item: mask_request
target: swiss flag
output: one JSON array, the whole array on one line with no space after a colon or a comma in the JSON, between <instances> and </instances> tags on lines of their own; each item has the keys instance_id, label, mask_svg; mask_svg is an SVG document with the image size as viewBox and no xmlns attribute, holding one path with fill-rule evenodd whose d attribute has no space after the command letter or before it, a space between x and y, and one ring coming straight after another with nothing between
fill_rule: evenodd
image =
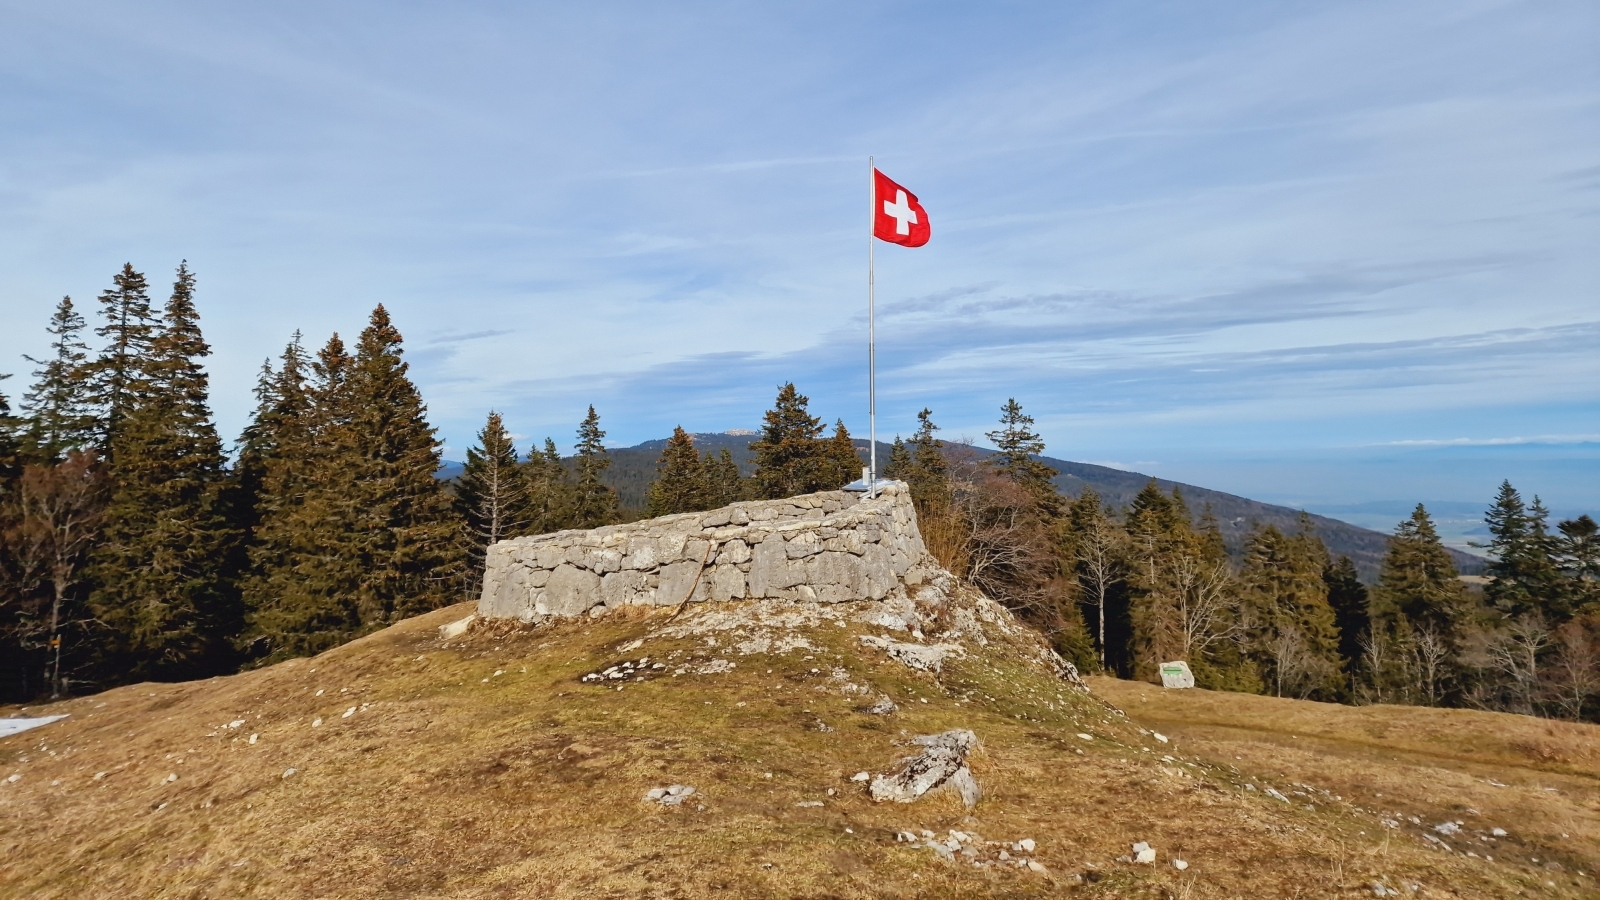
<instances>
[{"instance_id":1,"label":"swiss flag","mask_svg":"<svg viewBox=\"0 0 1600 900\"><path fill-rule=\"evenodd\" d=\"M874 168L874 237L908 247L919 247L927 243L932 233L927 214L917 197Z\"/></svg>"}]
</instances>

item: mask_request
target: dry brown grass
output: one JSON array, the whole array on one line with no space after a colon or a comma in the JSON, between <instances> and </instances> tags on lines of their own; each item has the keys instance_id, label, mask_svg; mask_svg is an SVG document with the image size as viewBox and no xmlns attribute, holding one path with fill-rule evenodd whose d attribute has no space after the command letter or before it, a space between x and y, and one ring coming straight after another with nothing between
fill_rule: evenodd
<instances>
[{"instance_id":1,"label":"dry brown grass","mask_svg":"<svg viewBox=\"0 0 1600 900\"><path fill-rule=\"evenodd\" d=\"M1384 723L1408 743L1389 758L1369 750L1319 767L1315 747L1296 754L1326 716L1375 713L1303 704L1272 706L1265 726L1251 730L1256 711L1225 698L1204 710L1210 724L1174 725L1203 692L1132 702L1134 722L1052 677L1017 646L998 640L934 676L912 672L857 644L864 627L827 624L806 634L821 651L736 656L734 671L633 683L621 691L579 683L579 676L625 656L618 648L651 632L666 616L623 616L523 630L485 630L442 646L434 628L469 611L463 606L420 617L326 654L228 678L176 685L138 685L27 712L72 714L66 721L0 741L0 792L0 897L973 897L1306 897L1371 895L1370 881L1421 884L1420 897L1582 896L1595 882L1506 855L1492 863L1428 846L1411 831L1384 829L1359 793L1339 780L1363 769L1384 784L1412 782L1417 796L1467 789L1476 767L1514 758L1517 740L1539 740L1561 759L1526 764L1502 779L1532 812L1506 826L1529 854L1591 868L1595 810L1593 761L1582 733L1501 731L1495 717L1395 714ZM948 795L906 805L874 805L850 774L888 769L908 735L970 727L985 744L972 766L987 796L970 812ZM893 842L895 831L956 828L997 840L1035 839L1048 875L948 862ZM1242 787L1246 782L1293 791L1293 779L1341 791L1349 802L1283 803ZM628 658L726 654L699 639L655 637ZM667 810L640 802L647 789L676 781L698 786L705 802ZM842 695L834 671L900 702L901 712L886 718L865 714L861 697ZM1568 857L1528 826L1533 814L1585 831ZM1480 740L1491 758L1422 756L1428 747ZM1117 862L1140 839L1159 849L1155 867ZM1177 733L1177 745L1156 742L1136 722ZM1279 730L1308 716L1299 739Z\"/></svg>"}]
</instances>

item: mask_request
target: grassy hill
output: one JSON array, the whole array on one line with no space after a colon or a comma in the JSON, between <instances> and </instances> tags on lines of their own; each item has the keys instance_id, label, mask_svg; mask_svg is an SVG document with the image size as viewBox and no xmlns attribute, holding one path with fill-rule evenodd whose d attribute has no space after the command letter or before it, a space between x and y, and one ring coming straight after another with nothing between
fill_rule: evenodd
<instances>
[{"instance_id":1,"label":"grassy hill","mask_svg":"<svg viewBox=\"0 0 1600 900\"><path fill-rule=\"evenodd\" d=\"M1193 485L1156 478L1163 491L1181 488L1193 512L1198 515L1208 504L1219 522L1231 553L1239 554L1254 524L1273 525L1290 532L1298 528L1300 511ZM1152 476L1102 466L1044 457L1044 461L1061 473L1054 483L1063 494L1076 497L1087 486L1093 489L1116 508L1128 505ZM1385 549L1388 535L1327 517L1312 515L1315 530L1335 557L1350 556L1365 581L1375 582ZM605 480L617 490L625 507L642 510L648 487L655 477L655 466L666 440L649 441L632 447L607 450L613 462ZM694 439L701 449L717 453L725 447L729 448L747 476L751 471L749 445L753 435L697 434ZM1482 572L1483 559L1451 549L1452 556L1463 575ZM880 464L887 459L889 445L879 442ZM857 444L864 455L868 443L861 439Z\"/></svg>"},{"instance_id":2,"label":"grassy hill","mask_svg":"<svg viewBox=\"0 0 1600 900\"><path fill-rule=\"evenodd\" d=\"M676 619L662 609L525 628L485 627L446 643L436 627L468 613L466 604L422 616L323 654L229 677L184 684L142 684L24 711L70 718L0 741L0 897L346 898L659 897L1373 897L1375 882L1410 898L1594 897L1600 854L1600 728L1470 711L1342 707L1100 680L1088 694L1055 675L1025 630L989 626L938 674L908 669L858 640L882 629L834 618L846 607L780 606L760 615L738 604L701 604ZM985 796L970 810L949 793L906 804L872 802L853 773L887 771L907 750L909 736L970 728L983 744L970 763ZM670 665L652 679L596 684L582 676L642 655ZM676 783L698 788L690 803L670 808L645 802L647 790ZM1125 861L1136 841L1156 848L1153 865ZM867 704L887 695L899 711L872 715ZM947 859L923 835L946 841L964 840Z\"/></svg>"}]
</instances>

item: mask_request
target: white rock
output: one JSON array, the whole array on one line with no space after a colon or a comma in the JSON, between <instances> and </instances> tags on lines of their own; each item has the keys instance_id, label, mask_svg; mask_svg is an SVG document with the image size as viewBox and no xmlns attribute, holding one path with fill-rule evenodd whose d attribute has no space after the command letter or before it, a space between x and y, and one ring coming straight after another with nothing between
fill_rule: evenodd
<instances>
[{"instance_id":1,"label":"white rock","mask_svg":"<svg viewBox=\"0 0 1600 900\"><path fill-rule=\"evenodd\" d=\"M6 779L7 783L17 783L21 778L21 774L12 774Z\"/></svg>"},{"instance_id":2,"label":"white rock","mask_svg":"<svg viewBox=\"0 0 1600 900\"><path fill-rule=\"evenodd\" d=\"M1156 851L1146 842L1139 842L1132 845L1133 862L1141 864L1152 864L1156 858Z\"/></svg>"},{"instance_id":3,"label":"white rock","mask_svg":"<svg viewBox=\"0 0 1600 900\"><path fill-rule=\"evenodd\" d=\"M175 782L178 778L177 774L171 773L166 777L165 782L170 783Z\"/></svg>"},{"instance_id":4,"label":"white rock","mask_svg":"<svg viewBox=\"0 0 1600 900\"><path fill-rule=\"evenodd\" d=\"M1077 733L1076 736L1080 739L1087 741L1093 741L1093 736L1089 734L1083 733Z\"/></svg>"},{"instance_id":5,"label":"white rock","mask_svg":"<svg viewBox=\"0 0 1600 900\"><path fill-rule=\"evenodd\" d=\"M1035 841L1030 838L1025 838L1016 843L1017 848L1024 852L1030 853L1034 852L1036 845Z\"/></svg>"},{"instance_id":6,"label":"white rock","mask_svg":"<svg viewBox=\"0 0 1600 900\"><path fill-rule=\"evenodd\" d=\"M312 727L319 727L323 722L322 718L318 717L319 718L315 718L312 724Z\"/></svg>"},{"instance_id":7,"label":"white rock","mask_svg":"<svg viewBox=\"0 0 1600 900\"><path fill-rule=\"evenodd\" d=\"M966 755L977 746L976 736L968 730L953 730L939 734L914 738L914 742L924 748L920 755L904 759L900 768L892 775L880 775L872 780L869 791L875 801L912 802L934 788L948 787L957 791L970 809L980 797L981 792L966 763Z\"/></svg>"},{"instance_id":8,"label":"white rock","mask_svg":"<svg viewBox=\"0 0 1600 900\"><path fill-rule=\"evenodd\" d=\"M284 771L281 777L282 779L286 779L296 774L298 769L291 767Z\"/></svg>"},{"instance_id":9,"label":"white rock","mask_svg":"<svg viewBox=\"0 0 1600 900\"><path fill-rule=\"evenodd\" d=\"M852 776L851 781L854 782L867 782L871 780L871 776L869 772L861 771Z\"/></svg>"},{"instance_id":10,"label":"white rock","mask_svg":"<svg viewBox=\"0 0 1600 900\"><path fill-rule=\"evenodd\" d=\"M1460 828L1456 823L1449 821L1435 825L1433 829L1437 833L1448 836L1454 835L1460 832Z\"/></svg>"},{"instance_id":11,"label":"white rock","mask_svg":"<svg viewBox=\"0 0 1600 900\"><path fill-rule=\"evenodd\" d=\"M246 720L242 719L238 719L229 723L226 727L230 729L235 729L244 724Z\"/></svg>"},{"instance_id":12,"label":"white rock","mask_svg":"<svg viewBox=\"0 0 1600 900\"><path fill-rule=\"evenodd\" d=\"M1169 740L1166 736L1160 733L1152 732L1152 736L1158 741L1166 744Z\"/></svg>"},{"instance_id":13,"label":"white rock","mask_svg":"<svg viewBox=\"0 0 1600 900\"><path fill-rule=\"evenodd\" d=\"M1042 874L1047 871L1046 867L1040 863L1034 860L1028 860L1026 865L1029 870L1033 872Z\"/></svg>"},{"instance_id":14,"label":"white rock","mask_svg":"<svg viewBox=\"0 0 1600 900\"><path fill-rule=\"evenodd\" d=\"M352 716L356 711L358 707L352 706L345 711L340 718L348 718Z\"/></svg>"},{"instance_id":15,"label":"white rock","mask_svg":"<svg viewBox=\"0 0 1600 900\"><path fill-rule=\"evenodd\" d=\"M1185 860L1179 859L1174 859L1173 864L1175 868L1181 871L1187 869L1189 865Z\"/></svg>"},{"instance_id":16,"label":"white rock","mask_svg":"<svg viewBox=\"0 0 1600 900\"><path fill-rule=\"evenodd\" d=\"M1498 827L1494 827L1491 832L1492 836L1499 838L1500 837L1505 837L1508 835L1507 831Z\"/></svg>"},{"instance_id":17,"label":"white rock","mask_svg":"<svg viewBox=\"0 0 1600 900\"><path fill-rule=\"evenodd\" d=\"M97 781L102 780L107 776L107 772L102 771L97 773L93 776L93 780Z\"/></svg>"},{"instance_id":18,"label":"white rock","mask_svg":"<svg viewBox=\"0 0 1600 900\"><path fill-rule=\"evenodd\" d=\"M795 804L796 807L807 808L815 808L824 806L823 801L802 801Z\"/></svg>"}]
</instances>

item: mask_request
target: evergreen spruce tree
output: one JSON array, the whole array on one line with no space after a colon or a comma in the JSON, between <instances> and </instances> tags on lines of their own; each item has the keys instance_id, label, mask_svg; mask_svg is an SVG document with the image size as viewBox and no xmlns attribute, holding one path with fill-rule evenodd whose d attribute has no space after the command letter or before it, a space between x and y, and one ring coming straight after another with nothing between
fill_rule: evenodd
<instances>
[{"instance_id":1,"label":"evergreen spruce tree","mask_svg":"<svg viewBox=\"0 0 1600 900\"><path fill-rule=\"evenodd\" d=\"M552 439L546 438L543 450L531 448L523 467L523 479L528 495L526 507L529 534L542 534L572 527L574 502L572 485L559 453Z\"/></svg>"},{"instance_id":2,"label":"evergreen spruce tree","mask_svg":"<svg viewBox=\"0 0 1600 900\"><path fill-rule=\"evenodd\" d=\"M1346 556L1342 556L1324 570L1323 578L1328 590L1328 601L1334 612L1335 623L1339 632L1339 651L1344 660L1343 666L1347 673L1353 674L1361 655L1361 641L1369 634L1368 590L1360 580L1354 563Z\"/></svg>"},{"instance_id":3,"label":"evergreen spruce tree","mask_svg":"<svg viewBox=\"0 0 1600 900\"><path fill-rule=\"evenodd\" d=\"M1034 419L1023 412L1021 407L1013 397L1003 406L999 429L986 433L986 437L994 442L997 452L990 462L998 472L1026 487L1039 497L1047 513L1060 513L1060 502L1052 480L1060 473L1035 458L1046 449L1042 438L1032 430Z\"/></svg>"},{"instance_id":4,"label":"evergreen spruce tree","mask_svg":"<svg viewBox=\"0 0 1600 900\"><path fill-rule=\"evenodd\" d=\"M719 508L743 499L745 485L737 464L729 448L723 447L715 458L708 452L702 457L702 468L706 474L710 508Z\"/></svg>"},{"instance_id":5,"label":"evergreen spruce tree","mask_svg":"<svg viewBox=\"0 0 1600 900\"><path fill-rule=\"evenodd\" d=\"M947 503L950 498L949 467L944 455L944 443L935 436L939 427L931 421L932 409L925 408L918 413L919 426L909 443L910 462L905 478L910 486L913 497L919 502L919 513L926 513Z\"/></svg>"},{"instance_id":6,"label":"evergreen spruce tree","mask_svg":"<svg viewBox=\"0 0 1600 900\"><path fill-rule=\"evenodd\" d=\"M656 465L657 479L649 486L647 515L653 517L704 510L713 508L713 496L705 463L695 447L692 436L679 426L668 441Z\"/></svg>"},{"instance_id":7,"label":"evergreen spruce tree","mask_svg":"<svg viewBox=\"0 0 1600 900\"><path fill-rule=\"evenodd\" d=\"M1600 616L1600 526L1590 515L1582 515L1574 519L1559 522L1558 529L1561 535L1558 545L1558 560L1574 610Z\"/></svg>"},{"instance_id":8,"label":"evergreen spruce tree","mask_svg":"<svg viewBox=\"0 0 1600 900\"><path fill-rule=\"evenodd\" d=\"M902 438L897 434L892 442L888 458L883 469L883 477L892 480L909 481L913 464L911 453Z\"/></svg>"},{"instance_id":9,"label":"evergreen spruce tree","mask_svg":"<svg viewBox=\"0 0 1600 900\"><path fill-rule=\"evenodd\" d=\"M89 447L94 439L94 418L91 407L90 386L87 380L87 348L82 339L85 322L75 309L69 296L62 298L46 330L52 336L50 356L44 359L25 358L39 366L34 373L35 381L23 398L22 407L27 415L29 442L45 461L54 462L64 458L69 450Z\"/></svg>"},{"instance_id":10,"label":"evergreen spruce tree","mask_svg":"<svg viewBox=\"0 0 1600 900\"><path fill-rule=\"evenodd\" d=\"M861 458L843 421L839 418L836 422L834 433L827 441L818 461L818 481L813 490L837 490L843 486L859 479L863 468Z\"/></svg>"},{"instance_id":11,"label":"evergreen spruce tree","mask_svg":"<svg viewBox=\"0 0 1600 900\"><path fill-rule=\"evenodd\" d=\"M122 397L112 407L112 493L105 512L103 540L94 552L93 575L97 586L89 599L99 621L108 629L113 651L113 678L186 678L227 670L232 660L230 639L241 628L240 612L223 564L238 536L228 521L223 501L228 477L221 444L209 415L207 377L200 362L210 351L202 336L193 299L194 275L182 264L163 316L163 327L152 337L140 380L122 382ZM108 384L117 372L108 367Z\"/></svg>"},{"instance_id":12,"label":"evergreen spruce tree","mask_svg":"<svg viewBox=\"0 0 1600 900\"><path fill-rule=\"evenodd\" d=\"M152 357L152 346L160 324L152 310L145 277L127 264L113 280L114 286L100 294L101 314L106 323L95 330L107 343L101 353L84 371L89 380L88 398L94 415L97 444L107 460L114 463L115 436L150 378L148 367Z\"/></svg>"},{"instance_id":13,"label":"evergreen spruce tree","mask_svg":"<svg viewBox=\"0 0 1600 900\"><path fill-rule=\"evenodd\" d=\"M599 417L592 404L579 428L575 457L575 488L573 494L573 520L570 527L592 528L615 523L618 517L619 503L616 491L604 483L603 475L611 463L603 443L605 432L599 428Z\"/></svg>"},{"instance_id":14,"label":"evergreen spruce tree","mask_svg":"<svg viewBox=\"0 0 1600 900\"><path fill-rule=\"evenodd\" d=\"M1554 556L1554 544L1547 532L1547 513L1536 497L1534 509L1527 508L1520 495L1508 481L1503 481L1495 501L1484 517L1492 538L1485 546L1491 556L1485 571L1491 579L1484 592L1489 603L1502 614L1513 619L1531 613L1550 614L1549 605L1560 605L1557 597L1559 576Z\"/></svg>"},{"instance_id":15,"label":"evergreen spruce tree","mask_svg":"<svg viewBox=\"0 0 1600 900\"><path fill-rule=\"evenodd\" d=\"M434 477L440 466L440 442L426 419L426 405L407 375L408 365L402 359L402 338L382 304L376 307L360 337L349 378L350 422L343 451L354 460L353 473L357 475L352 498L359 526L355 535L357 558L365 564L358 601L362 630L376 630L406 617L447 605L462 596L466 571L459 522L444 486Z\"/></svg>"},{"instance_id":16,"label":"evergreen spruce tree","mask_svg":"<svg viewBox=\"0 0 1600 900\"><path fill-rule=\"evenodd\" d=\"M1377 588L1369 594L1370 641L1381 650L1378 656L1389 661L1383 669L1374 672L1370 663L1366 675L1376 694L1436 705L1459 690L1459 659L1469 612L1468 600L1453 563L1422 503L1409 519L1400 523L1388 545Z\"/></svg>"},{"instance_id":17,"label":"evergreen spruce tree","mask_svg":"<svg viewBox=\"0 0 1600 900\"><path fill-rule=\"evenodd\" d=\"M353 361L336 332L311 361L309 380L302 368L298 338L287 348L274 381L270 406L257 412L264 467L258 505L259 522L250 549L251 572L242 590L251 626L246 637L250 655L267 662L317 653L342 643L360 632L362 623L357 605L362 564L349 545L357 524L354 507L355 460L348 451L350 419L349 374Z\"/></svg>"},{"instance_id":18,"label":"evergreen spruce tree","mask_svg":"<svg viewBox=\"0 0 1600 900\"><path fill-rule=\"evenodd\" d=\"M481 580L487 548L500 541L526 532L529 497L517 451L499 413L491 411L478 437L478 445L468 448L464 471L457 483L455 500L471 550L469 560L471 569L469 584Z\"/></svg>"},{"instance_id":19,"label":"evergreen spruce tree","mask_svg":"<svg viewBox=\"0 0 1600 900\"><path fill-rule=\"evenodd\" d=\"M1307 517L1302 516L1300 532L1288 537L1273 526L1258 527L1249 539L1240 578L1244 601L1250 610L1255 652L1274 695L1302 698L1336 699L1340 690L1339 635L1323 574L1328 564L1326 551Z\"/></svg>"},{"instance_id":20,"label":"evergreen spruce tree","mask_svg":"<svg viewBox=\"0 0 1600 900\"><path fill-rule=\"evenodd\" d=\"M825 473L822 459L825 449L819 438L823 430L821 420L810 415L807 408L810 399L798 393L793 382L788 382L780 388L773 408L765 413L761 437L749 446L755 458L756 470L752 485L755 499L780 499L837 487Z\"/></svg>"}]
</instances>

